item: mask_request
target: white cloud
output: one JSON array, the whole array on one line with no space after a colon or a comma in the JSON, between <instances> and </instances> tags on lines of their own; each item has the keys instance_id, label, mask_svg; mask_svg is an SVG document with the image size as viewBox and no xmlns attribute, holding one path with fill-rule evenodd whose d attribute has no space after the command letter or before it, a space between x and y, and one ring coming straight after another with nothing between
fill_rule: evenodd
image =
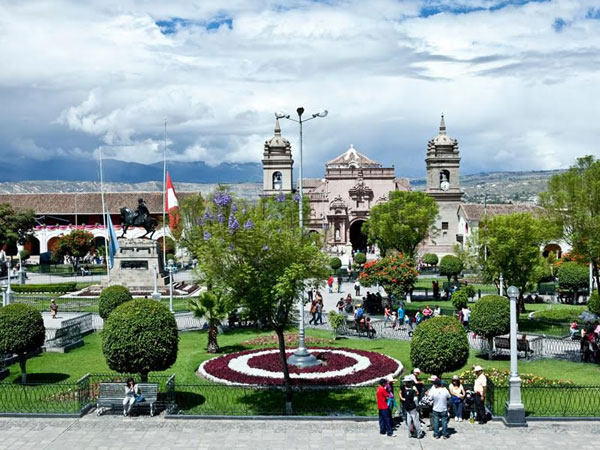
<instances>
[{"instance_id":1,"label":"white cloud","mask_svg":"<svg viewBox=\"0 0 600 450\"><path fill-rule=\"evenodd\" d=\"M331 116L307 124L304 156L309 175L321 176L323 162L344 151L351 142L370 156L397 167L397 174L422 174L426 141L435 134L440 112L446 112L449 131L461 144L464 171L565 167L582 154L600 154L596 144L597 107L593 102L600 90L600 20L585 18L595 2L559 0L506 6L498 0L419 2L344 0L323 3L304 0L281 2L266 0L228 2L225 7L212 2L78 2L74 1L14 2L0 6L0 55L4 63L0 76L0 101L19 93L21 113L2 122L6 153L17 149L33 159L46 159L48 155L81 154L103 145L110 156L128 161L155 162L162 158L163 121L167 119L170 159L184 161L203 160L208 163L261 161L264 140L272 134L273 110L292 111L301 104L310 112L328 108ZM297 129L294 123L284 123L284 133L297 150ZM183 19L166 35L155 22L175 18ZM552 26L559 17L567 23L558 33ZM478 7L487 9L458 14L454 12ZM430 8L427 17L418 15L423 7ZM431 7L445 12L431 14Z\"/></svg>"}]
</instances>

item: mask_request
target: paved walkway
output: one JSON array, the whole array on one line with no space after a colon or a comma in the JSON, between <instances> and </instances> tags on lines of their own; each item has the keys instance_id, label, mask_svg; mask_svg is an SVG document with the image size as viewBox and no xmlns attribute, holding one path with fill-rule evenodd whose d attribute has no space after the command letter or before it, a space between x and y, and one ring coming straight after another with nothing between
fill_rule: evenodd
<instances>
[{"instance_id":1,"label":"paved walkway","mask_svg":"<svg viewBox=\"0 0 600 450\"><path fill-rule=\"evenodd\" d=\"M511 449L543 450L554 449L586 449L596 438L592 431L597 427L597 423L583 422L560 423L556 422L531 422L528 428L510 429L499 423L492 423L482 426L465 422L451 425L454 432L448 441L432 439L430 432L423 440L408 439L405 429L400 429L396 438L379 435L377 422L327 421L246 420L242 421L224 420L168 420L160 418L124 418L117 416L101 416L89 415L79 419L0 419L0 450L22 450L26 449L45 450L61 450L84 449L94 450L145 449L150 450L183 449L259 449L263 450L274 449L367 449L392 448L425 449L465 449L469 448L490 450Z\"/></svg>"}]
</instances>

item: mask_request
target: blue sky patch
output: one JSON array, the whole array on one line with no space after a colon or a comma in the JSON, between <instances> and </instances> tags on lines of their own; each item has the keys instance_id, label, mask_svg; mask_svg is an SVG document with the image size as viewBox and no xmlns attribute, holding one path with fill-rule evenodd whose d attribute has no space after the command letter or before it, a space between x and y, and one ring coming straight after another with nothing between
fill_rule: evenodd
<instances>
[{"instance_id":1,"label":"blue sky patch","mask_svg":"<svg viewBox=\"0 0 600 450\"><path fill-rule=\"evenodd\" d=\"M233 27L233 19L225 16L218 16L206 21L196 21L188 19L173 17L166 20L160 20L155 22L163 34L167 35L176 33L179 29L194 25L197 26L202 26L210 31L215 30L224 25L231 30Z\"/></svg>"},{"instance_id":2,"label":"blue sky patch","mask_svg":"<svg viewBox=\"0 0 600 450\"><path fill-rule=\"evenodd\" d=\"M490 7L478 6L469 6L467 1L462 2L464 3L454 1L450 2L445 2L437 0L427 0L421 9L419 15L421 17L426 17L445 12L453 14L467 14L472 12L484 10L493 11L500 10L509 6L521 6L530 3L544 3L551 0L501 0L496 2L490 1Z\"/></svg>"},{"instance_id":3,"label":"blue sky patch","mask_svg":"<svg viewBox=\"0 0 600 450\"><path fill-rule=\"evenodd\" d=\"M563 28L567 25L567 23L564 19L560 18L556 18L552 26L555 31L557 32L561 32Z\"/></svg>"},{"instance_id":4,"label":"blue sky patch","mask_svg":"<svg viewBox=\"0 0 600 450\"><path fill-rule=\"evenodd\" d=\"M586 15L586 19L600 19L600 8L589 8Z\"/></svg>"}]
</instances>

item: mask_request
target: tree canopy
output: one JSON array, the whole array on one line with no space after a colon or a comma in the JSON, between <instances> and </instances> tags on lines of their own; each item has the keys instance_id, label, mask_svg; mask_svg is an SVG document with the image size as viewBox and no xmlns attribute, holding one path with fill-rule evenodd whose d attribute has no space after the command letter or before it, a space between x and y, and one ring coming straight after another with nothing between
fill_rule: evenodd
<instances>
[{"instance_id":1,"label":"tree canopy","mask_svg":"<svg viewBox=\"0 0 600 450\"><path fill-rule=\"evenodd\" d=\"M458 275L463 271L463 264L462 260L458 257L454 255L446 255L442 257L439 265L440 275L447 277L449 282L453 277L457 281Z\"/></svg>"},{"instance_id":2,"label":"tree canopy","mask_svg":"<svg viewBox=\"0 0 600 450\"><path fill-rule=\"evenodd\" d=\"M487 247L488 254L483 263L483 274L485 280L499 284L499 275L503 275L505 286L512 285L518 287L521 295L526 291L528 283L536 281L536 269L541 262L540 246L552 236L554 228L545 220L537 218L529 213L517 213L508 215L502 215L484 219L479 225L480 248Z\"/></svg>"},{"instance_id":3,"label":"tree canopy","mask_svg":"<svg viewBox=\"0 0 600 450\"><path fill-rule=\"evenodd\" d=\"M437 203L432 197L423 192L415 191L391 191L387 202L372 207L369 218L362 227L362 231L367 237L369 243L378 245L385 256L389 250L395 250L413 258L418 246L434 229L434 223L439 211Z\"/></svg>"},{"instance_id":4,"label":"tree canopy","mask_svg":"<svg viewBox=\"0 0 600 450\"><path fill-rule=\"evenodd\" d=\"M370 286L377 283L383 286L387 294L398 298L405 295L412 290L418 276L414 260L399 254L384 257L378 260L368 262L364 265L363 270L359 275L359 282L365 286Z\"/></svg>"},{"instance_id":5,"label":"tree canopy","mask_svg":"<svg viewBox=\"0 0 600 450\"><path fill-rule=\"evenodd\" d=\"M14 210L11 205L7 203L0 203L0 248L5 245L14 245L18 243L23 243L35 225L34 212L31 210Z\"/></svg>"},{"instance_id":6,"label":"tree canopy","mask_svg":"<svg viewBox=\"0 0 600 450\"><path fill-rule=\"evenodd\" d=\"M488 339L489 348L488 346L489 357L491 360L493 347L493 337L505 334L510 331L510 305L509 300L505 297L494 295L489 295L481 298L473 305L472 312L470 319L470 327L475 333Z\"/></svg>"},{"instance_id":7,"label":"tree canopy","mask_svg":"<svg viewBox=\"0 0 600 450\"><path fill-rule=\"evenodd\" d=\"M91 250L94 245L94 237L92 233L84 230L72 230L70 233L60 237L54 247L52 253L55 260L60 259L67 255L72 257L71 261L74 267L77 267L79 260L85 256Z\"/></svg>"},{"instance_id":8,"label":"tree canopy","mask_svg":"<svg viewBox=\"0 0 600 450\"><path fill-rule=\"evenodd\" d=\"M548 183L548 190L540 195L540 203L548 213L548 217L556 223L563 232L563 237L572 247L575 252L586 256L587 262L591 261L594 267L594 275L596 279L596 284L600 285L599 267L600 263L600 161L591 156L587 156L578 159L575 165L565 172L553 176Z\"/></svg>"}]
</instances>

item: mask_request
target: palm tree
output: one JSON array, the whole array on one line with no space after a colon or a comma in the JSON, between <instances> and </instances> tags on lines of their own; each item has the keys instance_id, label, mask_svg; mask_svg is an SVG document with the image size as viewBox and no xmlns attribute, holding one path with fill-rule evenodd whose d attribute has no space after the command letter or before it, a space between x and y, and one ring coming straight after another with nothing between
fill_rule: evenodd
<instances>
[{"instance_id":1,"label":"palm tree","mask_svg":"<svg viewBox=\"0 0 600 450\"><path fill-rule=\"evenodd\" d=\"M228 313L225 300L222 296L218 296L212 292L206 291L197 298L190 301L189 306L195 318L207 320L209 326L207 352L211 353L215 353L219 352L219 346L217 340L218 331L217 326L221 324L221 320L227 317Z\"/></svg>"}]
</instances>

